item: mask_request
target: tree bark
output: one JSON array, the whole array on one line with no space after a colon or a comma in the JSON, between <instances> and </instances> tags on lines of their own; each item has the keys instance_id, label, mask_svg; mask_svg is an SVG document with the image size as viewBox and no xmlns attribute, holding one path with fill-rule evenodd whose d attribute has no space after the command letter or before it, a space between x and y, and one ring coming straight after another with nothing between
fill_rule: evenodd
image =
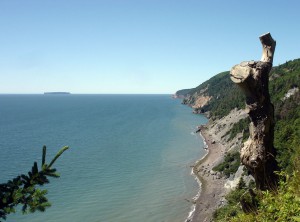
<instances>
[{"instance_id":1,"label":"tree bark","mask_svg":"<svg viewBox=\"0 0 300 222\"><path fill-rule=\"evenodd\" d=\"M261 190L269 189L275 185L277 181L277 177L274 171L277 170L277 163L275 159L276 153L273 143L274 139L274 111L273 104L271 103L268 89L269 77L269 73L271 69L275 50L276 43L271 36L269 32L259 37L262 44L263 50L261 61L255 61L243 62L233 67L230 72L231 80L241 88L246 97L246 109L249 115L251 122L249 126L250 136L241 149L241 161L247 168L255 179L257 188Z\"/></svg>"}]
</instances>

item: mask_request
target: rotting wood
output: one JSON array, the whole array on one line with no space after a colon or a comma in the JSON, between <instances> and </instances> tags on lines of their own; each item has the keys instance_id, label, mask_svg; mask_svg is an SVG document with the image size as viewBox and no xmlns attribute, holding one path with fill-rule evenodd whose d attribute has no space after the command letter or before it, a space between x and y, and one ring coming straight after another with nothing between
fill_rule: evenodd
<instances>
[{"instance_id":1,"label":"rotting wood","mask_svg":"<svg viewBox=\"0 0 300 222\"><path fill-rule=\"evenodd\" d=\"M273 143L274 139L274 108L271 102L268 89L269 77L269 73L271 70L275 50L276 42L271 36L269 32L259 37L262 44L263 50L261 61L253 61L243 62L233 67L230 72L231 80L241 88L246 97L246 109L251 121L249 127L250 135L241 150L241 161L247 168L255 179L257 188L263 190L272 188L277 183L277 175L273 172L277 170L277 163L275 158L276 154Z\"/></svg>"}]
</instances>

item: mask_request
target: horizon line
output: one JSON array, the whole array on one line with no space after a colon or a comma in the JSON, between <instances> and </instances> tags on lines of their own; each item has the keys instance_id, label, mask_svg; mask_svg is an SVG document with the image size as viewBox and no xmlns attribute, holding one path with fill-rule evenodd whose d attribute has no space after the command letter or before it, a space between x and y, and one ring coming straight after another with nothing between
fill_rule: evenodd
<instances>
[{"instance_id":1,"label":"horizon line","mask_svg":"<svg viewBox=\"0 0 300 222\"><path fill-rule=\"evenodd\" d=\"M62 94L56 94L54 93L52 94L48 92L45 92L41 93L0 93L0 95L173 95L176 93L80 93L62 92ZM64 94L65 93L67 94Z\"/></svg>"}]
</instances>

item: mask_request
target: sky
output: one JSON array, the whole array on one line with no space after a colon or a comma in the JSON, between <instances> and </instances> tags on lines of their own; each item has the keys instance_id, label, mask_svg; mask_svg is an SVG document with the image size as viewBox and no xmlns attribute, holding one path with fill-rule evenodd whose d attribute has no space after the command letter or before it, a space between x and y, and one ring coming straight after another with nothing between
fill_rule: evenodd
<instances>
[{"instance_id":1,"label":"sky","mask_svg":"<svg viewBox=\"0 0 300 222\"><path fill-rule=\"evenodd\" d=\"M0 0L0 94L33 94L54 91L66 91L77 94L171 94L180 89L193 88L220 72L230 70L232 66L243 61L260 60L262 52L259 36L269 31L277 43L273 65L275 66L300 57L300 1L296 0L251 1L233 0L73 0Z\"/></svg>"}]
</instances>

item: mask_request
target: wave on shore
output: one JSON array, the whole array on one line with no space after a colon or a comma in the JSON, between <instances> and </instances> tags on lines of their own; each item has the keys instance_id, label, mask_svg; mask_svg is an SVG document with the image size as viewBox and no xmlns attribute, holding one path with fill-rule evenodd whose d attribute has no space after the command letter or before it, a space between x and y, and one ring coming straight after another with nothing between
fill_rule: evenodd
<instances>
[{"instance_id":1,"label":"wave on shore","mask_svg":"<svg viewBox=\"0 0 300 222\"><path fill-rule=\"evenodd\" d=\"M201 182L199 177L197 173L197 169L198 167L202 162L208 154L209 153L208 146L204 137L201 133L201 132L199 133L203 141L205 151L206 150L207 150L206 154L200 159L196 161L195 165L193 166L191 171L191 175L194 176L194 177L197 182L199 186L199 188L198 193L191 199L193 200L192 202L193 204L187 218L186 218L184 222L192 222L193 217L196 209L196 202L199 198L201 194L202 183Z\"/></svg>"}]
</instances>

